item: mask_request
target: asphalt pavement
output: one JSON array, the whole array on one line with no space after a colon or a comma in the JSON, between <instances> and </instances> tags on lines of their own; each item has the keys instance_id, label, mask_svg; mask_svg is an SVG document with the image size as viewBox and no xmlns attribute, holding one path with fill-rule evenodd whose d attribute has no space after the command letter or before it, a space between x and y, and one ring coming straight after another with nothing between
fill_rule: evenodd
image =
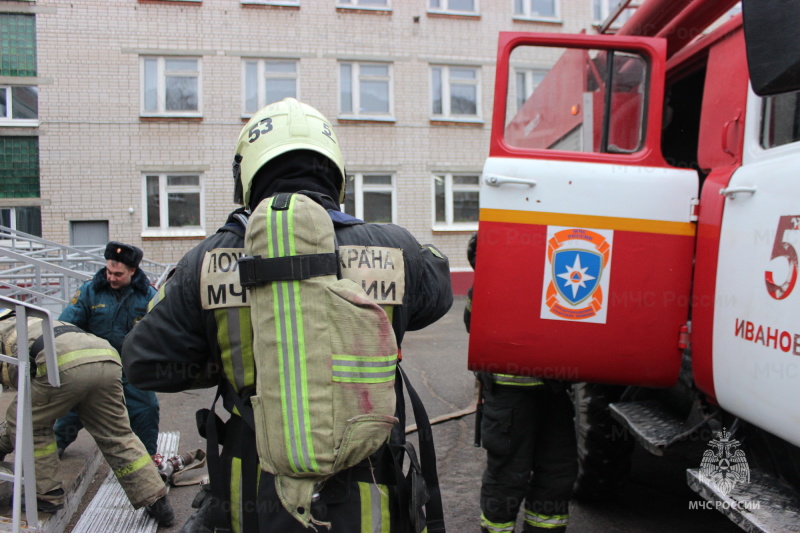
<instances>
[{"instance_id":1,"label":"asphalt pavement","mask_svg":"<svg viewBox=\"0 0 800 533\"><path fill-rule=\"evenodd\" d=\"M423 401L431 419L447 419L433 426L447 531L459 533L479 533L479 496L481 475L485 464L485 451L474 446L474 414L460 416L474 403L475 379L467 367L468 338L462 319L465 297L457 297L451 311L436 323L421 331L408 332L403 343L403 367ZM607 501L600 503L571 502L569 531L576 533L683 533L734 532L741 531L721 514L711 509L690 509L691 503L701 499L686 486L685 468L698 468L701 458L656 458L637 448L634 457L634 469L628 482L622 490ZM194 427L194 414L197 409L209 407L214 397L213 389L161 395L161 431L181 431L180 451L188 451L206 446ZM177 515L175 525L169 528L159 528L157 533L178 532L191 511L191 502L197 492L197 486L171 488L170 498ZM88 501L107 472L104 464L95 476L96 480L83 502ZM408 425L413 423L409 402Z\"/></svg>"}]
</instances>

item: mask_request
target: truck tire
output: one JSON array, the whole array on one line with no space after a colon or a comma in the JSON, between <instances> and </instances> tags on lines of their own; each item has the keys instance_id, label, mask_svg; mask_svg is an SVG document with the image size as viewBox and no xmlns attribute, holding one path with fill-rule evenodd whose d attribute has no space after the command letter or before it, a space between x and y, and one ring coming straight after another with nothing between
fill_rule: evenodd
<instances>
[{"instance_id":1,"label":"truck tire","mask_svg":"<svg viewBox=\"0 0 800 533\"><path fill-rule=\"evenodd\" d=\"M575 408L575 417L579 470L573 493L574 498L585 501L600 500L608 497L623 484L631 470L632 455L635 445L634 441L625 428L613 419L608 409L608 404L618 400L627 387L590 383L574 383L573 388L573 401Z\"/></svg>"}]
</instances>

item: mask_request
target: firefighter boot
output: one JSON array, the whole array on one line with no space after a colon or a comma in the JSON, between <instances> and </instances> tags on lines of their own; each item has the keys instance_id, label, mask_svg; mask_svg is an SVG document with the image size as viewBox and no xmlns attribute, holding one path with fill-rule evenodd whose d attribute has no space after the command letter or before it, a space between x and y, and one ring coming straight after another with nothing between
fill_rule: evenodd
<instances>
[{"instance_id":1,"label":"firefighter boot","mask_svg":"<svg viewBox=\"0 0 800 533\"><path fill-rule=\"evenodd\" d=\"M155 518L159 525L159 526L168 527L173 524L175 516L174 511L165 494L164 496L153 503L145 507L148 514Z\"/></svg>"},{"instance_id":2,"label":"firefighter boot","mask_svg":"<svg viewBox=\"0 0 800 533\"><path fill-rule=\"evenodd\" d=\"M43 494L37 494L36 503L37 510L44 513L53 513L63 508L65 504L65 493L62 487Z\"/></svg>"}]
</instances>

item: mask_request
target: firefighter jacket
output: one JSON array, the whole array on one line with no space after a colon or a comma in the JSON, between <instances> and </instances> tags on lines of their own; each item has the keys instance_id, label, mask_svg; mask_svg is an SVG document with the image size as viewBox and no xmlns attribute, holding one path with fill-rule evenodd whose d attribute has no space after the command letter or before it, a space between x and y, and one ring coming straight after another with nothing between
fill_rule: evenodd
<instances>
[{"instance_id":1,"label":"firefighter jacket","mask_svg":"<svg viewBox=\"0 0 800 533\"><path fill-rule=\"evenodd\" d=\"M235 397L246 398L255 392L255 366L253 350L253 335L247 291L242 289L238 282L237 259L244 255L244 232L248 212L240 209L230 215L226 224L183 257L170 278L151 302L149 312L125 340L123 347L123 363L130 382L138 387L163 392L173 392L219 385L225 409L235 415L241 412L228 393L232 390ZM405 331L424 328L442 317L451 307L453 299L447 258L432 246L421 246L408 231L398 226L368 224L342 213L329 197L301 190L324 206L331 217L343 269L357 262L371 263L377 258L358 253L357 248L369 246L402 249L404 269L400 280L404 289L391 294L400 300L387 308L399 347ZM240 416L232 416L228 422L222 454L229 476L221 480L212 476L212 488L221 481L227 486L226 490L231 502L230 521L234 532L248 531L255 527L239 511L254 502L253 486L243 481L247 450L255 450L255 435L251 433L251 442L243 442L232 435L248 434ZM287 531L292 527L302 527L292 517L285 525L266 517L274 531ZM363 520L365 515L357 509L347 514ZM345 532L351 527L340 523ZM259 488L258 497L265 493ZM265 506L274 511L275 505Z\"/></svg>"},{"instance_id":2,"label":"firefighter jacket","mask_svg":"<svg viewBox=\"0 0 800 533\"><path fill-rule=\"evenodd\" d=\"M56 337L56 349L59 356L58 361L59 370L64 370L84 364L100 361L109 361L121 365L118 353L110 347L108 342L93 335L72 329ZM16 319L0 321L0 342L2 342L2 352L13 357L17 357L17 340ZM22 349L23 356L27 355L34 345L35 341L42 335L42 320L30 318L28 322L28 339ZM31 354L35 359L35 366L30 366L31 377L42 377L46 375L44 346L40 343L41 349L37 349L35 354ZM7 371L10 384L17 384L17 365L7 365ZM54 328L70 326L54 320Z\"/></svg>"},{"instance_id":3,"label":"firefighter jacket","mask_svg":"<svg viewBox=\"0 0 800 533\"><path fill-rule=\"evenodd\" d=\"M130 382L140 388L162 392L174 392L212 386L223 376L239 392L254 385L254 366L252 350L252 335L246 291L230 279L238 280L238 271L233 279L224 275L236 267L236 260L243 255L243 227L238 220L247 213L241 209L231 214L226 225L184 256L178 264L173 275L151 302L151 309L125 341L123 348L124 368ZM399 346L406 331L423 329L447 313L453 301L448 259L432 246L421 246L406 229L390 224L367 224L334 209L331 204L327 208L333 220L337 243L340 248L350 245L402 248L405 267L402 305L390 307L390 316ZM321 196L303 191L309 196Z\"/></svg>"},{"instance_id":4,"label":"firefighter jacket","mask_svg":"<svg viewBox=\"0 0 800 533\"><path fill-rule=\"evenodd\" d=\"M141 269L137 269L129 285L118 289L113 289L108 282L106 276L106 267L96 273L93 279L86 282L76 291L69 304L61 313L59 320L73 324L91 333L109 341L117 351L121 350L124 338L137 322L146 312L148 302L156 292Z\"/></svg>"}]
</instances>

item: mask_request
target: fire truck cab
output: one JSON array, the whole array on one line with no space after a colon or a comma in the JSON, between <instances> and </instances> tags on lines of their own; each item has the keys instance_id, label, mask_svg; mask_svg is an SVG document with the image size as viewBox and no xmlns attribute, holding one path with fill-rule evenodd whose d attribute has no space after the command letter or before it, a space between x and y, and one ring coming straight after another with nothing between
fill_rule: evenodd
<instances>
[{"instance_id":1,"label":"fire truck cab","mask_svg":"<svg viewBox=\"0 0 800 533\"><path fill-rule=\"evenodd\" d=\"M609 431L611 423L623 426L643 447L658 455L693 444L705 447L715 435L735 440L750 461L748 479L727 492L698 470L686 473L689 484L709 501L751 500L758 482L792 485L745 520L775 531L775 506L800 510L796 490L800 485L800 424L795 407L800 403L800 288L796 287L800 242L800 112L800 92L787 91L759 97L748 74L748 52L741 13L720 21L736 1L647 0L615 34L501 33L499 43L490 153L483 169L469 355L471 370L529 375L574 382L578 432ZM592 451L581 447L581 483L605 491L609 480L592 481ZM598 399L609 404L611 419L592 421ZM744 9L775 9L760 2Z\"/></svg>"}]
</instances>

